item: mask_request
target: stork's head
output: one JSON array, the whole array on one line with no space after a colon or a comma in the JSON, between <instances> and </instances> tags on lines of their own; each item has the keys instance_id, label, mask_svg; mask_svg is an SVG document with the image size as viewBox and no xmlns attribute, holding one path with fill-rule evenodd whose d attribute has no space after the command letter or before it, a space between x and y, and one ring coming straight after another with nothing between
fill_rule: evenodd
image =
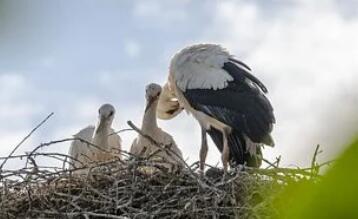
<instances>
[{"instance_id":1,"label":"stork's head","mask_svg":"<svg viewBox=\"0 0 358 219\"><path fill-rule=\"evenodd\" d=\"M153 83L152 83L146 86L146 99L149 101L154 99L158 99L160 94L162 90L161 86L157 84Z\"/></svg>"},{"instance_id":2,"label":"stork's head","mask_svg":"<svg viewBox=\"0 0 358 219\"><path fill-rule=\"evenodd\" d=\"M114 118L115 112L115 108L110 104L105 104L100 107L98 112L99 114L99 121L98 125L97 130L102 129L100 128L110 127Z\"/></svg>"},{"instance_id":3,"label":"stork's head","mask_svg":"<svg viewBox=\"0 0 358 219\"><path fill-rule=\"evenodd\" d=\"M146 97L147 103L146 112L150 106L156 101L159 99L160 94L162 90L161 86L157 84L153 83L152 83L146 86Z\"/></svg>"}]
</instances>

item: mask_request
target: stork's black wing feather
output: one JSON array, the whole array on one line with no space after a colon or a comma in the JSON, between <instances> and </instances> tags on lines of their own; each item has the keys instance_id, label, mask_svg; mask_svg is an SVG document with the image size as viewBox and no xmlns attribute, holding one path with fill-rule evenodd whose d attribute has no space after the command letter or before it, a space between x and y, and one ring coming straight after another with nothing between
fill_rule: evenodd
<instances>
[{"instance_id":1,"label":"stork's black wing feather","mask_svg":"<svg viewBox=\"0 0 358 219\"><path fill-rule=\"evenodd\" d=\"M230 73L234 78L235 80L239 80L240 81L244 78L249 80L251 81L261 88L261 90L265 93L269 92L268 91L265 85L257 78L248 71L251 71L251 68L249 67L244 63L238 60L232 59L231 57L230 62L228 62L224 63L223 69L224 69ZM243 67L242 68L238 67L238 65Z\"/></svg>"},{"instance_id":2,"label":"stork's black wing feather","mask_svg":"<svg viewBox=\"0 0 358 219\"><path fill-rule=\"evenodd\" d=\"M237 83L235 82L230 82L228 87L220 90L204 89L187 89L184 93L185 96L194 109L201 111L210 116L215 118L231 127L244 133L254 142L261 142L266 135L270 133L272 129L272 125L275 121L272 107L268 99L257 88L248 86L241 83Z\"/></svg>"},{"instance_id":3,"label":"stork's black wing feather","mask_svg":"<svg viewBox=\"0 0 358 219\"><path fill-rule=\"evenodd\" d=\"M229 58L230 61L240 65L241 66L242 66L248 70L251 71L252 70L248 65L241 61L233 58Z\"/></svg>"},{"instance_id":4,"label":"stork's black wing feather","mask_svg":"<svg viewBox=\"0 0 358 219\"><path fill-rule=\"evenodd\" d=\"M254 167L259 167L261 164L261 158L258 157L254 155L252 155L248 152L244 150L246 146L245 144L245 140L242 135L243 134L238 131L234 130L228 137L229 147L230 151L229 156L230 154L230 164L231 166L235 166L238 164L242 164L246 163L247 166ZM207 131L207 132L211 137L213 141L218 148L221 153L223 149L223 138L222 133L218 130L217 130L213 128ZM261 149L259 146L257 149L256 155L262 155Z\"/></svg>"},{"instance_id":5,"label":"stork's black wing feather","mask_svg":"<svg viewBox=\"0 0 358 219\"><path fill-rule=\"evenodd\" d=\"M260 143L264 141L265 137L270 134L273 124L275 120L272 107L269 101L264 94L266 87L256 78L243 69L239 67L233 62L226 62L223 68L235 79L229 83L226 88L216 90L210 89L187 89L184 93L186 98L193 108L206 114L230 126L234 130L229 139L231 153L235 153L234 160L239 163L242 163L245 157L246 149L244 135L250 138L253 142ZM208 132L220 150L222 150L222 142L219 141L220 136L215 129Z\"/></svg>"}]
</instances>

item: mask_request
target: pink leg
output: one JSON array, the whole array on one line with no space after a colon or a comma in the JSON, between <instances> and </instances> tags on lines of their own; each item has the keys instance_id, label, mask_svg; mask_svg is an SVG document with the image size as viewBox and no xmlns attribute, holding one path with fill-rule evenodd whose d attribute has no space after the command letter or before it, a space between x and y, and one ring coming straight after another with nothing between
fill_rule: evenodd
<instances>
[{"instance_id":1,"label":"pink leg","mask_svg":"<svg viewBox=\"0 0 358 219\"><path fill-rule=\"evenodd\" d=\"M203 127L202 130L202 142L200 150L200 162L199 160L200 166L199 166L201 174L205 173L204 172L205 164L205 162L207 155L208 150L207 139L206 131Z\"/></svg>"},{"instance_id":2,"label":"pink leg","mask_svg":"<svg viewBox=\"0 0 358 219\"><path fill-rule=\"evenodd\" d=\"M224 174L226 174L228 169L229 158L230 152L228 144L228 136L229 130L225 129L223 131L223 143L222 160L224 170Z\"/></svg>"}]
</instances>

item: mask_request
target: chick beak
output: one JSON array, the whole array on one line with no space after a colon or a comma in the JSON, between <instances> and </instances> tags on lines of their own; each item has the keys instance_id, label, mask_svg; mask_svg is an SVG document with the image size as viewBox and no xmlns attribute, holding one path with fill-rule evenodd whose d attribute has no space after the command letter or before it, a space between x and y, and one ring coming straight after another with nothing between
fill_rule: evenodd
<instances>
[{"instance_id":1,"label":"chick beak","mask_svg":"<svg viewBox=\"0 0 358 219\"><path fill-rule=\"evenodd\" d=\"M145 109L145 112L147 112L153 103L157 100L158 100L158 99L160 95L160 93L155 96L149 98L147 105Z\"/></svg>"},{"instance_id":2,"label":"chick beak","mask_svg":"<svg viewBox=\"0 0 358 219\"><path fill-rule=\"evenodd\" d=\"M106 117L104 116L100 116L99 122L96 130L96 134L98 134L99 130L102 130L104 128L105 124Z\"/></svg>"}]
</instances>

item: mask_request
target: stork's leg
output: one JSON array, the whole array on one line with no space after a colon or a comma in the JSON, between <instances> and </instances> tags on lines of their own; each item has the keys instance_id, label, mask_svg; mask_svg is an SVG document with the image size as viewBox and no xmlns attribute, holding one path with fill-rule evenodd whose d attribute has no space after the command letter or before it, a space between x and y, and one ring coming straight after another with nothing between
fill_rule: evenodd
<instances>
[{"instance_id":1,"label":"stork's leg","mask_svg":"<svg viewBox=\"0 0 358 219\"><path fill-rule=\"evenodd\" d=\"M206 130L203 126L201 129L202 133L202 139L200 151L200 167L199 165L200 170L200 174L202 174L203 176L205 166L205 162L207 155L208 150L207 139Z\"/></svg>"},{"instance_id":2,"label":"stork's leg","mask_svg":"<svg viewBox=\"0 0 358 219\"><path fill-rule=\"evenodd\" d=\"M228 128L224 128L223 131L223 143L222 160L224 170L224 174L226 174L228 169L229 158L230 152L228 144L228 135L229 135L231 130Z\"/></svg>"}]
</instances>

